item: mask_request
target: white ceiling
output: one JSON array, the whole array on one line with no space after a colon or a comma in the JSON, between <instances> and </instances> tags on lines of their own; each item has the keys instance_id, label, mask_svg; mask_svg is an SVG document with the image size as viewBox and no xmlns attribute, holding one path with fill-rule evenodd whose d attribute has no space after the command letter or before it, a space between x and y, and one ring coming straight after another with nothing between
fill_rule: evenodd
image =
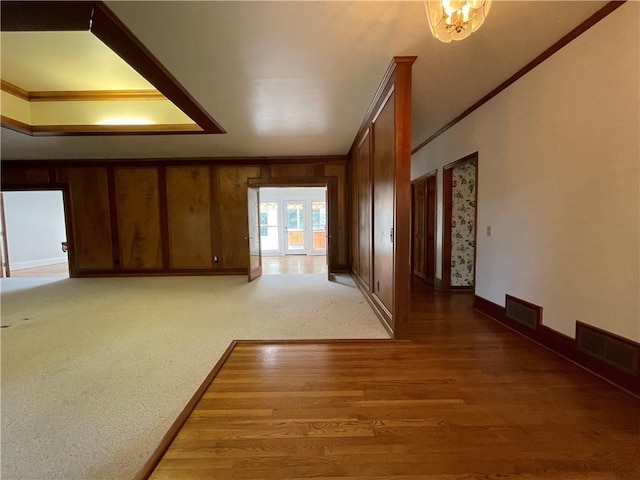
<instances>
[{"instance_id":1,"label":"white ceiling","mask_svg":"<svg viewBox=\"0 0 640 480\"><path fill-rule=\"evenodd\" d=\"M461 43L443 44L430 35L422 1L375 2L291 1L282 2L222 1L137 1L110 1L106 3L228 133L224 135L82 137L57 137L35 138L2 129L2 159L73 158L339 155L347 152L385 70L394 55L418 55L413 74L413 146L419 144L603 6L604 1L555 1L495 1L483 27Z\"/></svg>"}]
</instances>

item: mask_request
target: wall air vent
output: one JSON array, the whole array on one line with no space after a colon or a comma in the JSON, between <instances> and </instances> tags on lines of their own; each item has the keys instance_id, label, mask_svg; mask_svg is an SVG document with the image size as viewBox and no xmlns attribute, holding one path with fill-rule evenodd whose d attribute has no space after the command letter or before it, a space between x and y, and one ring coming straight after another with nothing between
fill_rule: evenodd
<instances>
[{"instance_id":1,"label":"wall air vent","mask_svg":"<svg viewBox=\"0 0 640 480\"><path fill-rule=\"evenodd\" d=\"M583 323L577 321L576 326L576 341L580 350L609 364L625 372L635 375L639 375L640 357L640 345Z\"/></svg>"},{"instance_id":2,"label":"wall air vent","mask_svg":"<svg viewBox=\"0 0 640 480\"><path fill-rule=\"evenodd\" d=\"M542 307L530 303L506 294L505 306L506 310L506 317L517 322L522 325L533 330L537 330L542 321Z\"/></svg>"}]
</instances>

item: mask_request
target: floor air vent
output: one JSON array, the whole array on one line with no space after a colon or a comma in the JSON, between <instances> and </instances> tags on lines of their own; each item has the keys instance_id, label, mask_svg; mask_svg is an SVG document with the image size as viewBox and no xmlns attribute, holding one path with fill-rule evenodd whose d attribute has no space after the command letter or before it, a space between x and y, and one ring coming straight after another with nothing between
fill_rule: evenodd
<instances>
[{"instance_id":1,"label":"floor air vent","mask_svg":"<svg viewBox=\"0 0 640 480\"><path fill-rule=\"evenodd\" d=\"M576 338L579 349L623 371L630 373L634 375L638 375L640 362L640 346L632 342L617 337L609 333L579 322L576 323Z\"/></svg>"},{"instance_id":2,"label":"floor air vent","mask_svg":"<svg viewBox=\"0 0 640 480\"><path fill-rule=\"evenodd\" d=\"M533 330L537 330L542 320L542 307L540 307L530 303L508 295L506 295L505 308L506 306L506 317L517 322L522 325L527 327Z\"/></svg>"}]
</instances>

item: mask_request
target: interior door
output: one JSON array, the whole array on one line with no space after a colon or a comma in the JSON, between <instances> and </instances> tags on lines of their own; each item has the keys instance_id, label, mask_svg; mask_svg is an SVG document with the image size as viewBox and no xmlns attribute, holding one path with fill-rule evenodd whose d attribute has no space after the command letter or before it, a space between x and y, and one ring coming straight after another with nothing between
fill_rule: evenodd
<instances>
[{"instance_id":1,"label":"interior door","mask_svg":"<svg viewBox=\"0 0 640 480\"><path fill-rule=\"evenodd\" d=\"M412 269L414 275L424 279L425 275L424 269L425 265L425 190L426 182L424 180L416 182L412 186L413 197L412 200Z\"/></svg>"},{"instance_id":2,"label":"interior door","mask_svg":"<svg viewBox=\"0 0 640 480\"><path fill-rule=\"evenodd\" d=\"M249 256L248 279L250 282L262 275L262 266L260 238L260 213L259 188L253 187L248 187L248 235L246 238L248 242Z\"/></svg>"},{"instance_id":3,"label":"interior door","mask_svg":"<svg viewBox=\"0 0 640 480\"><path fill-rule=\"evenodd\" d=\"M436 174L429 176L426 180L426 185L425 208L426 212L425 245L426 256L425 267L425 278L426 282L433 285L435 280L436 244Z\"/></svg>"},{"instance_id":4,"label":"interior door","mask_svg":"<svg viewBox=\"0 0 640 480\"><path fill-rule=\"evenodd\" d=\"M285 254L307 254L307 246L305 226L308 223L306 217L306 201L284 201L285 219Z\"/></svg>"}]
</instances>

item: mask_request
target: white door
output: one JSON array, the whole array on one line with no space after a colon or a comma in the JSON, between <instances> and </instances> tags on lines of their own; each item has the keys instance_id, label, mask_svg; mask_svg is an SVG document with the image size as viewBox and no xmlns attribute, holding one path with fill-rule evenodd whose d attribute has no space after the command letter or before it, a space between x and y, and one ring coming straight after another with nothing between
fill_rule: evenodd
<instances>
[{"instance_id":1,"label":"white door","mask_svg":"<svg viewBox=\"0 0 640 480\"><path fill-rule=\"evenodd\" d=\"M305 232L305 201L284 201L285 227L285 254L304 254L308 253L308 249Z\"/></svg>"}]
</instances>

